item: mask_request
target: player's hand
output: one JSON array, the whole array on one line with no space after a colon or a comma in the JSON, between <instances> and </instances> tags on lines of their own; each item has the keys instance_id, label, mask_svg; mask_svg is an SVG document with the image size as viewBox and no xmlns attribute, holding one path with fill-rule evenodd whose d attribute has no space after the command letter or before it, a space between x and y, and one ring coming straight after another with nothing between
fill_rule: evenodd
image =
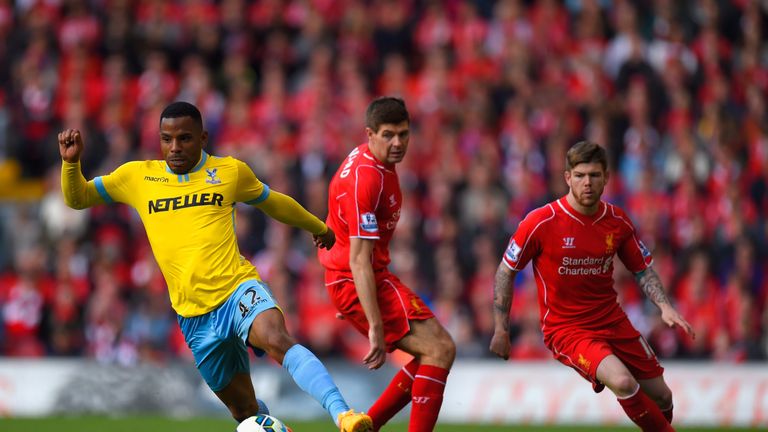
<instances>
[{"instance_id":1,"label":"player's hand","mask_svg":"<svg viewBox=\"0 0 768 432\"><path fill-rule=\"evenodd\" d=\"M370 328L368 332L370 346L370 350L363 359L364 364L371 370L375 370L381 367L384 363L386 359L386 349L383 332L381 329Z\"/></svg>"},{"instance_id":2,"label":"player's hand","mask_svg":"<svg viewBox=\"0 0 768 432\"><path fill-rule=\"evenodd\" d=\"M62 131L58 135L58 143L61 156L64 161L71 163L75 163L79 161L82 150L84 146L82 136L80 131L76 129L67 129Z\"/></svg>"},{"instance_id":3,"label":"player's hand","mask_svg":"<svg viewBox=\"0 0 768 432\"><path fill-rule=\"evenodd\" d=\"M695 333L692 327L682 316L675 308L670 305L666 304L661 307L661 320L671 328L678 326L682 328L692 339L695 339Z\"/></svg>"},{"instance_id":4,"label":"player's hand","mask_svg":"<svg viewBox=\"0 0 768 432\"><path fill-rule=\"evenodd\" d=\"M315 247L328 249L329 251L335 243L335 233L329 226L324 234L313 235L313 242Z\"/></svg>"},{"instance_id":5,"label":"player's hand","mask_svg":"<svg viewBox=\"0 0 768 432\"><path fill-rule=\"evenodd\" d=\"M499 357L505 360L509 359L511 349L511 345L509 336L508 332L504 331L500 331L496 330L493 334L490 345L490 350Z\"/></svg>"}]
</instances>

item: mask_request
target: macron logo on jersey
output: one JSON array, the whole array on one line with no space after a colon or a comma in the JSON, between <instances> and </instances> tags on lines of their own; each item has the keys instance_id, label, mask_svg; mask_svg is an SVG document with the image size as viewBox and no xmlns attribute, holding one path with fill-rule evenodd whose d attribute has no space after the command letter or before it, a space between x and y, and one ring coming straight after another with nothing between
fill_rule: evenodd
<instances>
[{"instance_id":1,"label":"macron logo on jersey","mask_svg":"<svg viewBox=\"0 0 768 432\"><path fill-rule=\"evenodd\" d=\"M505 255L507 259L514 262L518 261L520 257L521 247L517 243L513 239L506 250Z\"/></svg>"},{"instance_id":2,"label":"macron logo on jersey","mask_svg":"<svg viewBox=\"0 0 768 432\"><path fill-rule=\"evenodd\" d=\"M155 182L168 183L169 181L170 180L166 177L165 177L145 176L144 179L146 181Z\"/></svg>"},{"instance_id":3,"label":"macron logo on jersey","mask_svg":"<svg viewBox=\"0 0 768 432\"><path fill-rule=\"evenodd\" d=\"M361 215L360 228L364 231L372 233L378 232L378 225L377 220L375 214L371 213L365 213Z\"/></svg>"}]
</instances>

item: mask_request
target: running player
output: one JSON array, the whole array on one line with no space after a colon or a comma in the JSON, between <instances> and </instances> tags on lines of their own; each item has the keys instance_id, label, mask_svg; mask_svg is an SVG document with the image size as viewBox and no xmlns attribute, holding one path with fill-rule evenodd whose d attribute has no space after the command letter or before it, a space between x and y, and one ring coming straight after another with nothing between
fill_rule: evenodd
<instances>
[{"instance_id":1,"label":"running player","mask_svg":"<svg viewBox=\"0 0 768 432\"><path fill-rule=\"evenodd\" d=\"M269 288L260 278L254 266L240 255L234 231L235 202L241 202L255 206L276 220L309 231L317 247L330 249L335 243L334 232L290 197L272 190L260 181L246 164L231 157L215 157L203 151L208 139L199 110L187 102L174 102L166 107L160 117L160 144L164 160L135 161L124 164L111 173L86 182L80 167L80 157L85 145L80 131L69 129L58 133L58 145L63 162L62 188L66 204L73 208L82 209L104 203L123 202L137 211L145 227L153 252L167 283L171 301L186 341L193 353L197 367L207 384L228 408L235 420L241 421L266 409L256 398L250 377L247 345L259 356L266 353L286 369L300 388L320 402L343 432L371 430L371 418L350 409L325 367L315 355L297 342L287 331L283 314Z\"/></svg>"}]
</instances>

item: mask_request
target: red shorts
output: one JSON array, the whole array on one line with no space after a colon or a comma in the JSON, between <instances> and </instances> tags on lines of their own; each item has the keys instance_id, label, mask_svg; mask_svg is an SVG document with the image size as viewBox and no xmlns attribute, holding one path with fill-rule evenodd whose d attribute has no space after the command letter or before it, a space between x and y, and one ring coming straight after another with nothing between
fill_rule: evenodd
<instances>
[{"instance_id":1,"label":"red shorts","mask_svg":"<svg viewBox=\"0 0 768 432\"><path fill-rule=\"evenodd\" d=\"M384 336L388 351L392 352L397 348L393 345L410 331L409 320L423 320L434 318L434 314L426 305L421 298L405 285L395 276L386 270L374 272L377 294L377 299L383 323ZM363 335L367 338L369 325L358 297L353 279L350 272L341 272L327 270L325 276L326 287L332 301L340 313Z\"/></svg>"},{"instance_id":2,"label":"red shorts","mask_svg":"<svg viewBox=\"0 0 768 432\"><path fill-rule=\"evenodd\" d=\"M647 342L631 325L628 320L611 329L612 336L607 337L599 332L579 329L564 329L556 331L549 344L555 359L579 372L583 377L592 383L595 390L599 392L603 387L596 377L596 372L599 365L604 358L612 354L619 358L637 380L657 378L661 376L664 370L653 351ZM618 329L626 328L625 335L616 334Z\"/></svg>"}]
</instances>

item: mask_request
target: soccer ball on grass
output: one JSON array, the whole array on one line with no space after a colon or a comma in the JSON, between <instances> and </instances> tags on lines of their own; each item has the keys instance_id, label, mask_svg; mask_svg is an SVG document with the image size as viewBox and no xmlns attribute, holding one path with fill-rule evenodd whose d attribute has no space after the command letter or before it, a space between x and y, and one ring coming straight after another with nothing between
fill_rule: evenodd
<instances>
[{"instance_id":1,"label":"soccer ball on grass","mask_svg":"<svg viewBox=\"0 0 768 432\"><path fill-rule=\"evenodd\" d=\"M236 432L290 432L290 429L285 426L282 421L269 415L263 414L257 414L259 415L249 417L238 425Z\"/></svg>"}]
</instances>

